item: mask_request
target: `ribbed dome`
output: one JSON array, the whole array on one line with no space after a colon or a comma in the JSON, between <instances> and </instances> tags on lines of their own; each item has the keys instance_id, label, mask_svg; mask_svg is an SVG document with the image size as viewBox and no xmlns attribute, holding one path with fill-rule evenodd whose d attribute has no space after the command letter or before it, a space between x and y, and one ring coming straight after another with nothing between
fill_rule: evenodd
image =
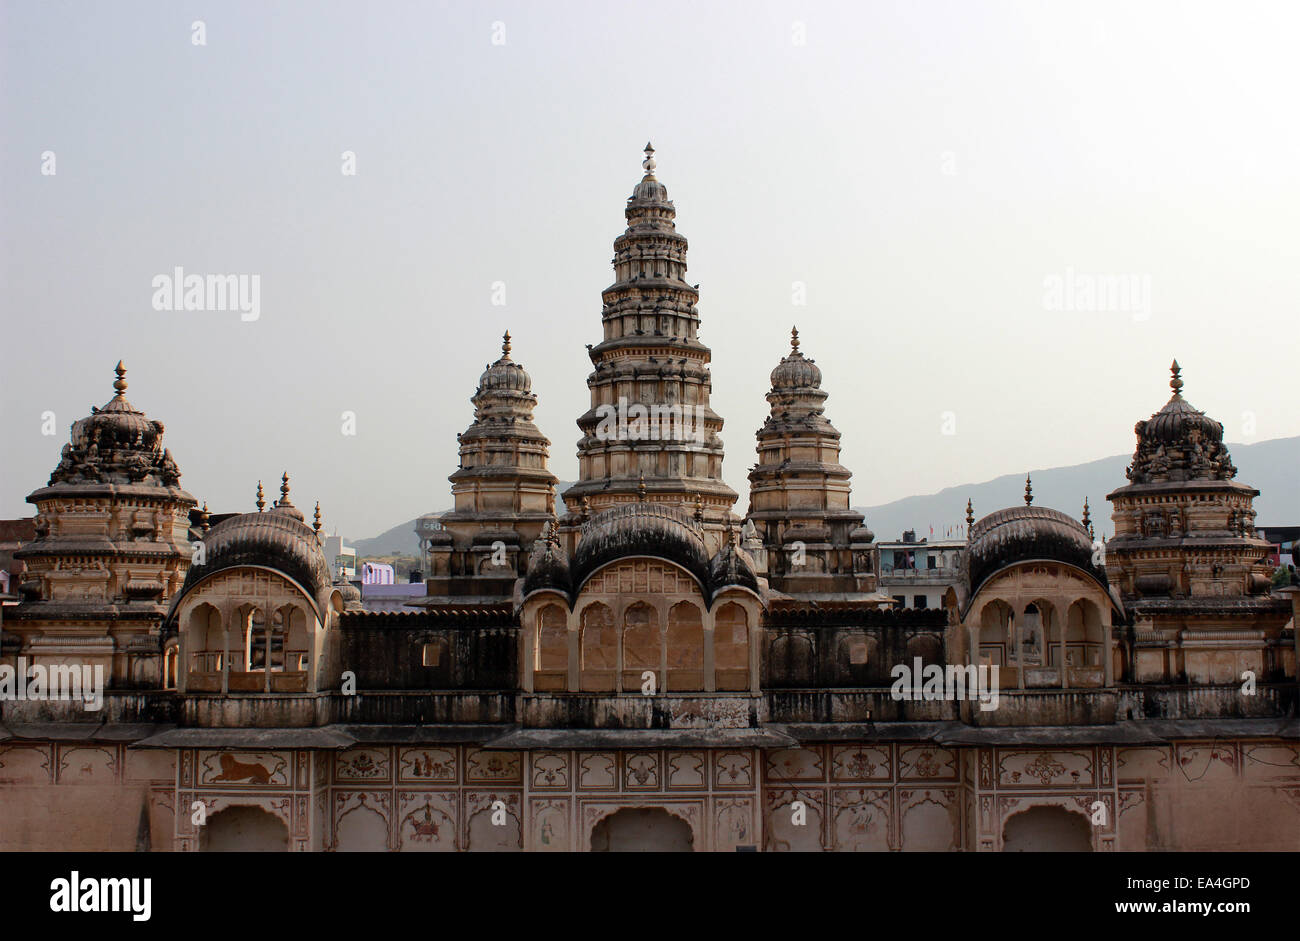
<instances>
[{"instance_id":1,"label":"ribbed dome","mask_svg":"<svg viewBox=\"0 0 1300 941\"><path fill-rule=\"evenodd\" d=\"M678 564L696 576L707 592L709 581L709 559L700 526L684 510L666 504L640 502L621 505L598 514L581 527L579 542L571 565L572 583L576 589L600 567L617 559L634 556L650 556L662 558Z\"/></svg>"},{"instance_id":2,"label":"ribbed dome","mask_svg":"<svg viewBox=\"0 0 1300 941\"><path fill-rule=\"evenodd\" d=\"M770 375L772 391L777 392L805 389L819 389L822 379L821 370L815 365L815 361L807 358L799 351L798 329L793 329L791 339L791 351L773 370Z\"/></svg>"},{"instance_id":3,"label":"ribbed dome","mask_svg":"<svg viewBox=\"0 0 1300 941\"><path fill-rule=\"evenodd\" d=\"M73 424L70 443L64 446L60 462L50 476L49 485L90 483L153 484L170 487L178 485L180 473L169 452L162 445L164 424L149 419L123 397L127 385L124 368L120 361L116 368L115 395L103 408L92 408L92 414Z\"/></svg>"},{"instance_id":4,"label":"ribbed dome","mask_svg":"<svg viewBox=\"0 0 1300 941\"><path fill-rule=\"evenodd\" d=\"M479 379L479 393L496 391L513 392L527 394L531 392L531 378L522 366L512 361L509 354L511 349L509 333L505 333L503 345L503 355L494 363L488 366Z\"/></svg>"},{"instance_id":5,"label":"ribbed dome","mask_svg":"<svg viewBox=\"0 0 1300 941\"><path fill-rule=\"evenodd\" d=\"M198 582L220 571L245 566L263 566L282 573L301 585L320 611L331 586L331 577L325 556L314 531L294 514L290 506L265 512L244 513L224 520L212 528L203 538L206 555L204 564L190 566L179 597L183 596Z\"/></svg>"},{"instance_id":6,"label":"ribbed dome","mask_svg":"<svg viewBox=\"0 0 1300 941\"><path fill-rule=\"evenodd\" d=\"M1000 510L981 519L972 526L965 558L972 598L986 580L1002 569L1017 562L1045 559L1070 564L1090 573L1102 586L1107 586L1105 571L1092 564L1093 550L1092 540L1082 523L1054 509L1031 506L1022 506Z\"/></svg>"}]
</instances>

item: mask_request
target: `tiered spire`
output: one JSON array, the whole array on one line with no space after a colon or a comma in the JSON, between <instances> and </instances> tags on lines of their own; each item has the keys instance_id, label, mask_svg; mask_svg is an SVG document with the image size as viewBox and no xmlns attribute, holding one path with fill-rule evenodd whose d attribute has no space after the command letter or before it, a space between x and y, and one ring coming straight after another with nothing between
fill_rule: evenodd
<instances>
[{"instance_id":1,"label":"tiered spire","mask_svg":"<svg viewBox=\"0 0 1300 941\"><path fill-rule=\"evenodd\" d=\"M1033 493L1030 475L1027 473L1024 495L1024 500L1026 505L1029 506L1033 504Z\"/></svg>"},{"instance_id":2,"label":"tiered spire","mask_svg":"<svg viewBox=\"0 0 1300 941\"><path fill-rule=\"evenodd\" d=\"M647 142L642 166L645 172L626 204L627 230L614 241L614 282L603 292L602 341L588 350L594 370L590 375L591 409L577 420L583 436L579 443L579 481L563 495L570 512L578 513L584 495L595 512L638 499L639 480L644 475L648 501L689 506L696 493L702 494L708 519L717 522L727 515L737 496L722 480L723 445L717 436L724 422L709 406L711 352L699 339L698 290L686 281L687 240L675 228L675 209L664 186L656 177L655 149Z\"/></svg>"},{"instance_id":3,"label":"tiered spire","mask_svg":"<svg viewBox=\"0 0 1300 941\"><path fill-rule=\"evenodd\" d=\"M771 388L766 397L771 409L757 435L758 464L750 470L750 519L773 564L767 573L769 578L781 577L785 557L780 549L794 540L826 557L819 567L825 575L856 576L854 558L864 557L860 550L855 557L849 547L869 545L873 538L863 524L863 516L850 508L851 472L839 462L841 435L823 413L828 394L821 388L822 373L813 360L803 355L797 326L790 331L790 350L771 372ZM801 590L833 590L810 582L808 572L789 572L807 582Z\"/></svg>"}]
</instances>

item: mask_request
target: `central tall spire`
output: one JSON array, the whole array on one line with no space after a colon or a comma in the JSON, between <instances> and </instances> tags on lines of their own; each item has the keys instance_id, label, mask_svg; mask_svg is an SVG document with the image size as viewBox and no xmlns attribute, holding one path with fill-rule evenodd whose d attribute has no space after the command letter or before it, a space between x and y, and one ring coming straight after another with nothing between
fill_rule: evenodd
<instances>
[{"instance_id":1,"label":"central tall spire","mask_svg":"<svg viewBox=\"0 0 1300 941\"><path fill-rule=\"evenodd\" d=\"M614 241L615 282L603 291L603 342L587 348L595 370L588 376L592 407L577 421L584 437L578 442L579 481L563 494L570 512L594 511L639 500L638 487L643 478L646 501L676 504L692 511L699 496L705 519L717 523L728 517L737 494L722 481L723 444L718 436L724 421L709 407L711 351L699 341L698 291L685 280L687 241L675 228L675 209L664 186L655 176L654 148L647 142L642 168L646 172L626 203L627 230Z\"/></svg>"}]
</instances>

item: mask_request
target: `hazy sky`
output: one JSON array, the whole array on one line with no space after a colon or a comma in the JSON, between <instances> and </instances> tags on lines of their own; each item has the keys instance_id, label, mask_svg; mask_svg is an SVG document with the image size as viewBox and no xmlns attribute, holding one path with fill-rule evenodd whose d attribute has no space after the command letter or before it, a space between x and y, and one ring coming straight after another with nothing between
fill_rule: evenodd
<instances>
[{"instance_id":1,"label":"hazy sky","mask_svg":"<svg viewBox=\"0 0 1300 941\"><path fill-rule=\"evenodd\" d=\"M726 476L744 508L770 370L786 351L792 322L822 370L858 505L1133 450L1132 426L1166 402L1169 359L1181 360L1188 400L1225 423L1229 442L1300 435L1296 393L1300 281L1299 7L1292 3L682 2L4 3L0 8L0 220L4 364L0 516L30 515L25 495L46 482L73 422L110 398L113 364L126 361L131 402L162 422L185 487L216 512L252 509L256 482L290 470L299 507L321 500L327 525L356 539L450 503L448 482L478 376L508 327L540 399L536 422L551 439L551 469L564 480L576 477L576 419L588 406L586 343L600 341L600 297L647 138L690 244L688 280L701 283L702 339L713 348L713 406L725 420ZM189 273L259 275L261 317L245 322L237 311L155 311L151 280L178 265ZM1053 299L1051 288L1104 275L1142 287L1113 311ZM41 435L43 412L56 413L57 435ZM342 412L356 412L356 436L342 434ZM356 175L342 173L342 152L354 152Z\"/></svg>"}]
</instances>

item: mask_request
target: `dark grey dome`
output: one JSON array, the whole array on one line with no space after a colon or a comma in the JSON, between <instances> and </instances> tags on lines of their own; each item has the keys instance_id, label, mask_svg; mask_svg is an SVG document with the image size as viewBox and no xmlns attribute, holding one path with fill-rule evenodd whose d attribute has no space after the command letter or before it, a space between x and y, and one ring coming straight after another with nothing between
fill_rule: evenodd
<instances>
[{"instance_id":1,"label":"dark grey dome","mask_svg":"<svg viewBox=\"0 0 1300 941\"><path fill-rule=\"evenodd\" d=\"M729 537L710 562L709 573L710 590L715 592L725 587L736 586L744 587L758 593L759 588L752 561L747 553L735 546Z\"/></svg>"},{"instance_id":2,"label":"dark grey dome","mask_svg":"<svg viewBox=\"0 0 1300 941\"><path fill-rule=\"evenodd\" d=\"M581 527L579 543L570 566L574 590L579 589L588 577L605 564L624 557L647 556L662 558L680 565L696 577L707 595L709 588L709 561L701 527L687 512L674 506L659 503L640 502L614 507L595 516Z\"/></svg>"},{"instance_id":3,"label":"dark grey dome","mask_svg":"<svg viewBox=\"0 0 1300 941\"><path fill-rule=\"evenodd\" d=\"M1108 584L1104 570L1092 564L1093 541L1081 522L1049 507L1022 506L997 511L974 523L965 555L971 598L978 591L982 584L999 571L1018 562L1036 560L1051 560L1073 565L1089 573L1107 590Z\"/></svg>"},{"instance_id":4,"label":"dark grey dome","mask_svg":"<svg viewBox=\"0 0 1300 941\"><path fill-rule=\"evenodd\" d=\"M316 535L291 504L268 511L240 514L224 520L212 528L203 538L207 560L201 565L191 565L176 603L202 580L221 571L246 566L261 566L280 572L301 586L321 614L332 586L328 565Z\"/></svg>"},{"instance_id":5,"label":"dark grey dome","mask_svg":"<svg viewBox=\"0 0 1300 941\"><path fill-rule=\"evenodd\" d=\"M537 590L550 589L568 594L572 588L569 560L567 554L549 532L546 537L538 539L530 556L522 590L524 597Z\"/></svg>"}]
</instances>

